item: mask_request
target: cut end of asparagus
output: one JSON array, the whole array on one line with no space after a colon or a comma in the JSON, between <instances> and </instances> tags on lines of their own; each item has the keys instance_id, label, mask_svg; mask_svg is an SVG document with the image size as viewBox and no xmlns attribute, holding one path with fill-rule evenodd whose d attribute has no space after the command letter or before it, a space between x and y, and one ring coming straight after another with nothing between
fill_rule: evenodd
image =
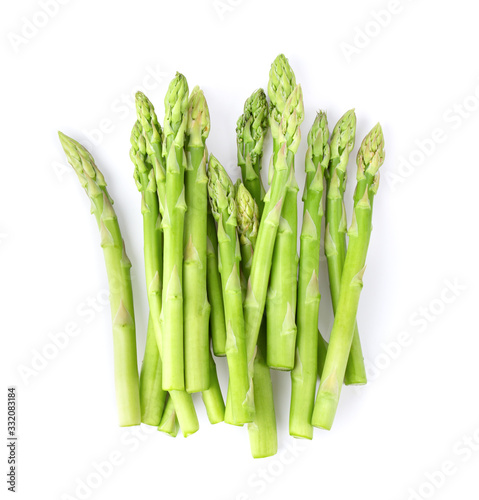
<instances>
[{"instance_id":1,"label":"cut end of asparagus","mask_svg":"<svg viewBox=\"0 0 479 500\"><path fill-rule=\"evenodd\" d=\"M319 392L314 408L312 419L312 425L315 427L327 430L330 430L332 427L336 412L338 404L338 399L329 393L325 393Z\"/></svg>"},{"instance_id":2,"label":"cut end of asparagus","mask_svg":"<svg viewBox=\"0 0 479 500\"><path fill-rule=\"evenodd\" d=\"M290 436L298 439L302 439L313 440L313 426L305 424L301 425L301 423L292 423L290 418L290 423L289 432Z\"/></svg>"}]
</instances>

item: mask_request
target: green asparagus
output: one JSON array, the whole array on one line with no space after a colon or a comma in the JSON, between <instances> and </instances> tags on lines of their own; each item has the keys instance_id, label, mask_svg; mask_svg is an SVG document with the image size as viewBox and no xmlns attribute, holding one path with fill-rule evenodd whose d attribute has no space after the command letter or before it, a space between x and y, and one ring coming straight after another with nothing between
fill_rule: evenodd
<instances>
[{"instance_id":1,"label":"green asparagus","mask_svg":"<svg viewBox=\"0 0 479 500\"><path fill-rule=\"evenodd\" d=\"M225 406L216 370L216 365L210 352L209 361L210 376L209 374L210 385L208 389L202 392L202 398L207 412L208 418L211 424L215 424L224 421L225 413Z\"/></svg>"},{"instance_id":2,"label":"green asparagus","mask_svg":"<svg viewBox=\"0 0 479 500\"><path fill-rule=\"evenodd\" d=\"M325 249L328 265L328 271L333 308L335 312L338 303L341 278L346 251L346 214L343 200L347 176L346 170L350 153L354 146L356 119L354 110L350 110L343 115L334 128L331 139L331 156L329 166L326 172L327 183L326 214L326 228ZM357 325L356 325L345 377L345 384L364 384L367 380Z\"/></svg>"},{"instance_id":3,"label":"green asparagus","mask_svg":"<svg viewBox=\"0 0 479 500\"><path fill-rule=\"evenodd\" d=\"M268 127L268 104L263 89L258 89L245 101L243 114L240 117L237 122L236 134L237 138L237 160L240 167L244 184L255 200L258 206L260 218L263 212L264 204L263 198L265 193L260 174L262 164L263 146L264 140Z\"/></svg>"},{"instance_id":4,"label":"green asparagus","mask_svg":"<svg viewBox=\"0 0 479 500\"><path fill-rule=\"evenodd\" d=\"M179 424L174 405L173 401L171 397L169 397L166 403L164 411L159 425L158 430L167 434L172 437L176 437L178 433L179 429Z\"/></svg>"},{"instance_id":5,"label":"green asparagus","mask_svg":"<svg viewBox=\"0 0 479 500\"><path fill-rule=\"evenodd\" d=\"M246 351L242 296L239 265L241 257L236 229L237 225L237 210L234 195L234 185L223 167L214 156L210 155L208 170L208 188L211 204L211 209L218 225L218 237L220 261L220 268L225 314L227 336L226 341L226 354L230 377L227 395L225 422L235 425L242 425L252 421L253 409L253 396L249 388L249 383Z\"/></svg>"},{"instance_id":6,"label":"green asparagus","mask_svg":"<svg viewBox=\"0 0 479 500\"><path fill-rule=\"evenodd\" d=\"M277 451L277 442L276 421L273 396L273 391L270 370L266 362L266 327L264 319L259 332L257 353L254 361L253 372L254 405L255 411L252 423L248 423L248 430L251 450L253 458L261 458L274 455ZM251 264L259 226L259 210L255 200L242 183L238 183L236 190L236 201L238 213L238 231L242 258L241 265L246 281L249 279Z\"/></svg>"},{"instance_id":7,"label":"green asparagus","mask_svg":"<svg viewBox=\"0 0 479 500\"><path fill-rule=\"evenodd\" d=\"M253 258L244 307L248 362L252 364L254 359L256 346L263 315L265 304L274 246L281 215L282 208L287 188L287 183L291 176L291 166L300 142L300 125L304 117L303 101L301 87L297 84L287 100L280 116L279 122L271 120L272 134L280 146L274 155L272 165L273 171L271 187L265 197L265 206L258 233L258 237L255 252Z\"/></svg>"},{"instance_id":8,"label":"green asparagus","mask_svg":"<svg viewBox=\"0 0 479 500\"><path fill-rule=\"evenodd\" d=\"M288 158L289 177L276 238L271 269L271 276L266 305L267 327L267 360L270 367L283 370L290 370L294 367L295 355L295 345L297 332L296 321L296 308L298 264L297 247L297 195L298 189L294 172L294 154L290 154ZM273 154L275 158L282 143L281 124L286 105L296 86L295 76L287 60L283 55L279 55L271 66L268 90L271 103L270 114L270 122L273 139Z\"/></svg>"},{"instance_id":9,"label":"green asparagus","mask_svg":"<svg viewBox=\"0 0 479 500\"><path fill-rule=\"evenodd\" d=\"M186 157L184 147L186 129L188 117L188 87L185 77L178 73L169 86L165 99L165 114L162 149L162 153L166 161L166 191L162 226L164 234L163 291L163 304L161 316L161 321L163 325L162 333L163 390L185 390L184 375L183 297L183 243L184 221L186 208L184 186L184 173L186 165Z\"/></svg>"},{"instance_id":10,"label":"green asparagus","mask_svg":"<svg viewBox=\"0 0 479 500\"><path fill-rule=\"evenodd\" d=\"M308 147L305 164L306 178L303 196L304 205L303 222L301 234L299 272L297 319L298 328L297 337L296 362L291 375L292 386L289 431L292 436L312 439L313 433L311 422L317 379L318 345L318 320L320 300L319 284L318 280L319 272L321 226L323 211L323 195L324 173L329 161L330 150L328 142L329 134L326 113L319 112L308 135Z\"/></svg>"},{"instance_id":11,"label":"green asparagus","mask_svg":"<svg viewBox=\"0 0 479 500\"><path fill-rule=\"evenodd\" d=\"M218 259L218 248L217 233L215 221L208 205L207 226L207 286L208 298L211 307L210 318L210 328L213 350L215 356L225 356L226 352L225 348L226 342L226 327L224 315L224 307Z\"/></svg>"},{"instance_id":12,"label":"green asparagus","mask_svg":"<svg viewBox=\"0 0 479 500\"><path fill-rule=\"evenodd\" d=\"M144 356L140 373L140 391L141 421L148 425L155 426L159 426L165 405L166 393L162 388L162 367L161 358L159 354L153 322L150 315L148 322L147 336Z\"/></svg>"},{"instance_id":13,"label":"green asparagus","mask_svg":"<svg viewBox=\"0 0 479 500\"><path fill-rule=\"evenodd\" d=\"M210 130L210 121L208 107L203 92L195 86L189 99L186 138L187 164L185 174L185 191L187 210L185 217L184 259L183 276L184 304L185 383L187 392L198 392L207 390L210 385L210 375L209 324L210 306L207 296L207 210L208 202L206 164L207 158L205 142Z\"/></svg>"},{"instance_id":14,"label":"green asparagus","mask_svg":"<svg viewBox=\"0 0 479 500\"><path fill-rule=\"evenodd\" d=\"M379 169L384 160L384 140L381 127L378 123L365 138L362 143L357 156L357 183L354 196L354 205L352 222L348 232L349 242L342 274L339 298L324 367L313 413L312 422L314 426L330 430L332 425L338 404L341 390L354 332L355 321L363 280L366 258L372 226L372 216L373 200L379 185Z\"/></svg>"},{"instance_id":15,"label":"green asparagus","mask_svg":"<svg viewBox=\"0 0 479 500\"><path fill-rule=\"evenodd\" d=\"M59 132L59 138L68 160L75 171L82 185L91 201L91 209L96 219L99 228L107 272L110 291L110 303L113 331L114 362L116 395L119 421L120 426L128 426L139 425L141 421L135 323L134 314L133 297L130 274L131 264L127 256L117 217L112 205L113 202L108 193L104 177L96 165L92 156L83 146L76 141Z\"/></svg>"},{"instance_id":16,"label":"green asparagus","mask_svg":"<svg viewBox=\"0 0 479 500\"><path fill-rule=\"evenodd\" d=\"M141 208L143 221L145 273L150 314L145 352L140 377L140 400L142 408L142 422L155 426L159 425L164 405L166 394L162 389L161 382L162 367L157 342L160 336L161 289L162 261L162 235L160 229L161 218L159 214L159 206L157 193L155 173L147 155L146 137L151 136L146 132L152 130L150 123L155 121L149 101L142 93L137 93L136 98L139 120L135 123L131 135L131 144L130 157L135 166L134 177L138 189L142 196ZM160 134L162 129L155 128Z\"/></svg>"},{"instance_id":17,"label":"green asparagus","mask_svg":"<svg viewBox=\"0 0 479 500\"><path fill-rule=\"evenodd\" d=\"M140 190L142 185L147 186L142 190L143 198L142 209L144 220L144 244L147 287L150 311L155 329L159 360L162 364L163 353L162 338L162 324L160 320L162 313L162 288L161 284L162 268L162 253L160 223L161 219L159 212L163 212L166 205L166 188L161 144L162 132L153 105L144 94L139 91L136 95L136 102L138 122L134 126L131 138L132 147L130 155L135 165L135 179ZM176 404L175 412L185 436L192 434L198 430L199 425L191 396L180 391L170 390L170 405ZM142 179L141 174L144 170L148 170L148 177Z\"/></svg>"}]
</instances>

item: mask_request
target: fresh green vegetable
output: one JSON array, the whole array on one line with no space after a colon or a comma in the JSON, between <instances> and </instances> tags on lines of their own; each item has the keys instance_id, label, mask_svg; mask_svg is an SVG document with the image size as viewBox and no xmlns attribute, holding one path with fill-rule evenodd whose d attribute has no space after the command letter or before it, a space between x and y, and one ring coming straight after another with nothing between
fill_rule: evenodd
<instances>
[{"instance_id":1,"label":"fresh green vegetable","mask_svg":"<svg viewBox=\"0 0 479 500\"><path fill-rule=\"evenodd\" d=\"M271 275L266 304L267 328L267 362L270 367L282 370L290 370L294 367L296 337L297 333L296 320L297 279L298 271L297 240L297 195L298 189L294 172L294 154L289 148L287 159L289 177L276 238L271 269ZM296 84L295 75L288 61L284 55L279 55L271 66L268 88L268 93L271 101L270 114L270 122L273 139L273 161L277 156L279 149L284 142L281 124L288 100L294 91Z\"/></svg>"},{"instance_id":2,"label":"fresh green vegetable","mask_svg":"<svg viewBox=\"0 0 479 500\"><path fill-rule=\"evenodd\" d=\"M186 78L178 72L167 89L163 130L151 101L140 91L135 96L137 119L132 129L130 157L134 165L134 178L141 197L145 274L149 311L144 358L138 378L133 300L130 266L115 212L104 179L89 152L77 142L60 133L60 142L90 199L100 232L109 282L113 334L116 393L120 426L148 424L171 436L193 434L200 428L191 392L200 392L211 424L224 421L239 426L247 424L252 457L269 457L277 453L278 443L271 368L291 371L291 402L288 430L293 437L312 439L314 426L331 429L343 384L366 384L366 375L356 320L371 230L373 200L379 186L379 169L384 160L384 138L379 124L364 138L357 156L358 168L352 222L346 239L345 193L348 161L355 142L356 120L354 109L344 114L330 136L325 112L318 112L309 133L305 164L304 204L300 240L300 260L297 254L297 184L295 174L295 156L299 148L304 111L302 90L286 57L281 53L270 67L267 95L261 88L249 95L236 125L236 154L242 177L234 186L223 166L205 149L210 130L209 110L203 92L196 86L190 95ZM334 317L329 345L318 330L320 300L319 281L323 214L325 218L325 245ZM262 158L268 126L273 139L266 194L261 178ZM229 380L225 405L213 355L227 357ZM316 403L314 398L318 375L320 380Z\"/></svg>"},{"instance_id":3,"label":"fresh green vegetable","mask_svg":"<svg viewBox=\"0 0 479 500\"><path fill-rule=\"evenodd\" d=\"M328 344L324 338L321 334L319 330L318 331L318 352L317 369L317 373L321 376L323 370L327 352L328 346Z\"/></svg>"},{"instance_id":4,"label":"fresh green vegetable","mask_svg":"<svg viewBox=\"0 0 479 500\"><path fill-rule=\"evenodd\" d=\"M260 218L263 212L264 204L263 200L265 193L260 174L262 164L263 146L264 140L268 127L268 104L263 89L258 89L245 101L243 114L239 118L237 122L236 134L237 140L237 160L240 167L244 184L255 200L258 206Z\"/></svg>"},{"instance_id":5,"label":"fresh green vegetable","mask_svg":"<svg viewBox=\"0 0 479 500\"><path fill-rule=\"evenodd\" d=\"M334 128L331 139L331 156L329 166L326 172L327 184L325 253L326 253L333 311L337 309L341 279L346 251L346 213L343 199L346 185L347 175L346 171L350 153L354 146L356 126L356 118L354 110L350 110L343 115ZM357 325L355 324L354 335L345 376L345 384L364 384L367 380Z\"/></svg>"},{"instance_id":6,"label":"fresh green vegetable","mask_svg":"<svg viewBox=\"0 0 479 500\"><path fill-rule=\"evenodd\" d=\"M159 354L153 322L150 317L148 321L147 337L144 355L140 373L140 394L141 416L141 422L153 426L159 426L163 412L167 393L162 388L162 367L161 358Z\"/></svg>"},{"instance_id":7,"label":"fresh green vegetable","mask_svg":"<svg viewBox=\"0 0 479 500\"><path fill-rule=\"evenodd\" d=\"M277 451L277 442L276 421L273 397L273 391L270 370L266 362L266 334L265 321L263 321L260 330L256 356L254 361L253 374L254 403L255 411L253 421L248 426L251 452L254 458L261 458L274 455ZM240 181L236 187L236 201L238 213L238 227L240 246L242 258L242 271L247 282L250 274L252 261L259 225L259 210L256 202L253 197Z\"/></svg>"},{"instance_id":8,"label":"fresh green vegetable","mask_svg":"<svg viewBox=\"0 0 479 500\"><path fill-rule=\"evenodd\" d=\"M183 243L184 221L186 208L184 184L184 173L186 165L186 157L184 147L186 129L188 117L188 87L185 77L178 73L169 86L165 99L165 114L163 136L162 153L166 160L166 191L162 226L164 234L163 289L163 304L161 320L163 325L162 334L163 390L185 390L184 371L183 297Z\"/></svg>"},{"instance_id":9,"label":"fresh green vegetable","mask_svg":"<svg viewBox=\"0 0 479 500\"><path fill-rule=\"evenodd\" d=\"M225 422L235 425L241 425L252 421L253 409L253 394L249 390L249 382L247 365L243 309L239 267L241 258L236 229L237 225L237 210L234 195L234 185L223 167L214 156L210 155L208 170L208 188L210 197L212 213L218 224L218 237L220 261L220 268L225 314L227 336L226 341L226 353L230 377L227 396Z\"/></svg>"},{"instance_id":10,"label":"fresh green vegetable","mask_svg":"<svg viewBox=\"0 0 479 500\"><path fill-rule=\"evenodd\" d=\"M291 375L292 386L289 431L292 436L312 439L313 433L311 422L317 380L318 344L318 320L320 300L319 283L318 279L319 273L321 227L323 212L323 194L324 172L328 164L330 151L328 142L329 134L327 119L325 112L318 112L308 136L308 146L305 163L306 178L303 196L304 207L300 249L297 321L298 326L297 341L296 362Z\"/></svg>"},{"instance_id":11,"label":"fresh green vegetable","mask_svg":"<svg viewBox=\"0 0 479 500\"><path fill-rule=\"evenodd\" d=\"M135 166L134 177L138 187L142 193L142 209L144 225L144 248L147 288L150 312L155 330L157 347L159 351L159 361L162 365L163 352L162 339L162 325L160 320L162 311L162 255L161 218L160 211L164 211L166 190L161 141L162 133L153 105L144 94L139 91L136 95L136 104L138 120L133 128L131 139L132 148L129 154ZM175 414L180 422L184 436L189 435L197 431L199 426L191 396L180 391L171 390L170 394L171 404L176 403ZM146 349L153 349L151 340ZM150 357L150 352L145 352L145 359ZM156 394L150 394L153 399ZM154 405L155 401L147 404ZM163 371L161 366L161 376Z\"/></svg>"},{"instance_id":12,"label":"fresh green vegetable","mask_svg":"<svg viewBox=\"0 0 479 500\"><path fill-rule=\"evenodd\" d=\"M162 274L163 254L159 194L164 194L164 182L157 193L158 185L157 180L165 176L157 175L159 171L165 171L162 163L161 146L162 132L153 105L142 92L137 92L135 98L137 114L137 121L134 126L130 138L131 145L130 157L135 167L134 172L135 183L142 196L141 207L143 218L144 249L145 271L149 308L157 340L160 341L160 316L162 305Z\"/></svg>"},{"instance_id":13,"label":"fresh green vegetable","mask_svg":"<svg viewBox=\"0 0 479 500\"><path fill-rule=\"evenodd\" d=\"M162 261L162 235L160 230L161 216L160 218L155 174L151 163L146 153L146 131L141 124L151 131L152 129L147 120L154 121L156 117L152 118L150 103L142 93L137 93L136 100L139 118L132 129L130 157L135 165L134 178L142 197L141 208L143 221L145 273L150 311L148 325L147 339L140 377L140 399L142 411L142 422L155 426L159 425L165 402L166 392L162 390L162 384L161 380L162 368L157 341L160 335L161 289Z\"/></svg>"},{"instance_id":14,"label":"fresh green vegetable","mask_svg":"<svg viewBox=\"0 0 479 500\"><path fill-rule=\"evenodd\" d=\"M164 411L159 425L158 430L167 434L172 437L176 437L178 433L179 429L179 423L176 414L175 407L173 401L171 397L169 397L166 403Z\"/></svg>"},{"instance_id":15,"label":"fresh green vegetable","mask_svg":"<svg viewBox=\"0 0 479 500\"><path fill-rule=\"evenodd\" d=\"M210 318L210 328L213 350L215 356L226 356L226 326L225 322L223 296L220 277L218 259L218 246L216 224L208 205L207 226L207 285L208 299L211 307Z\"/></svg>"},{"instance_id":16,"label":"fresh green vegetable","mask_svg":"<svg viewBox=\"0 0 479 500\"><path fill-rule=\"evenodd\" d=\"M117 217L112 205L113 202L108 193L104 177L96 165L92 156L83 146L76 141L59 132L59 138L68 160L75 171L82 185L91 201L91 209L96 219L99 228L107 272L110 291L110 302L113 331L115 385L119 422L120 426L128 426L139 425L141 420L135 325L133 299L130 272L131 264L127 256Z\"/></svg>"},{"instance_id":17,"label":"fresh green vegetable","mask_svg":"<svg viewBox=\"0 0 479 500\"><path fill-rule=\"evenodd\" d=\"M328 429L332 426L338 403L354 332L355 321L363 280L366 258L372 226L372 216L373 200L379 185L379 169L384 160L384 140L381 127L378 123L364 139L358 152L357 161L358 166L357 175L357 182L354 198L353 220L348 232L349 240L341 281L338 304L316 402L313 413L312 424L317 427Z\"/></svg>"},{"instance_id":18,"label":"fresh green vegetable","mask_svg":"<svg viewBox=\"0 0 479 500\"><path fill-rule=\"evenodd\" d=\"M265 206L259 229L257 242L251 268L251 273L245 300L244 307L248 362L252 363L254 358L258 336L262 321L275 242L288 183L291 178L291 166L300 142L300 126L304 117L303 101L301 87L296 84L282 108L274 107L275 119L270 121L273 137L278 144L278 151L274 154L271 187L265 198ZM281 67L275 60L270 76L270 87L275 91L281 89L279 82L284 80L284 75L275 70L276 66ZM267 354L270 348L268 344Z\"/></svg>"},{"instance_id":19,"label":"fresh green vegetable","mask_svg":"<svg viewBox=\"0 0 479 500\"><path fill-rule=\"evenodd\" d=\"M208 107L203 92L196 86L189 97L188 120L186 131L186 143L187 165L185 173L185 187L187 211L185 216L183 281L184 297L184 319L185 373L186 391L191 392L206 391L210 386L210 373L209 324L210 306L207 296L207 212L208 202L206 164L207 158L205 142L210 130L210 121Z\"/></svg>"},{"instance_id":20,"label":"fresh green vegetable","mask_svg":"<svg viewBox=\"0 0 479 500\"><path fill-rule=\"evenodd\" d=\"M202 392L202 398L207 412L208 418L211 424L215 424L224 421L225 413L225 406L217 375L216 365L210 352L209 361L209 365L210 373L209 377L210 381L210 385L208 389Z\"/></svg>"}]
</instances>

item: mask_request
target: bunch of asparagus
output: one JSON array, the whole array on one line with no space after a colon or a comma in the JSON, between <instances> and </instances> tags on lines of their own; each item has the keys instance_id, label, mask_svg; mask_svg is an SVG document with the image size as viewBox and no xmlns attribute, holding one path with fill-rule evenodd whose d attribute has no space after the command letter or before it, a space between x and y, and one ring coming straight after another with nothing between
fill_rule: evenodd
<instances>
[{"instance_id":1,"label":"bunch of asparagus","mask_svg":"<svg viewBox=\"0 0 479 500\"><path fill-rule=\"evenodd\" d=\"M355 142L356 119L354 110L346 112L329 135L326 113L318 112L308 134L299 259L297 252L298 227L295 158L301 139L300 127L304 119L303 92L286 57L280 54L271 65L268 87L269 101L261 88L248 97L236 127L237 161L242 176L235 185L217 158L207 153L206 140L210 131L210 118L205 96L197 86L190 94L185 76L179 74L171 81L165 99L164 127L160 125L153 104L141 91L136 94L137 119L132 128L130 157L134 167L134 179L141 196L145 272L149 311L145 353L138 377L133 298L129 262L105 179L85 147L60 132L60 140L68 158L92 202L92 210L99 227L109 281L114 344L115 380L119 418L121 426L149 424L174 437L180 429L185 437L198 431L199 425L191 394L200 391L210 423L247 424L252 454L256 458L274 455L278 451L271 368L291 371L290 435L311 439L314 427L331 429L343 384L365 384L366 377L356 318L371 231L372 208L379 181L379 168L384 160L384 139L378 123L364 139L357 154L357 179L352 220L348 231L344 199L349 157ZM332 301L335 318L328 345L318 330L321 227L325 217L324 247L327 260ZM263 147L268 128L274 141L266 192L261 177ZM214 356L226 356L229 374L225 404L218 379ZM318 376L321 382L315 398Z\"/></svg>"}]
</instances>

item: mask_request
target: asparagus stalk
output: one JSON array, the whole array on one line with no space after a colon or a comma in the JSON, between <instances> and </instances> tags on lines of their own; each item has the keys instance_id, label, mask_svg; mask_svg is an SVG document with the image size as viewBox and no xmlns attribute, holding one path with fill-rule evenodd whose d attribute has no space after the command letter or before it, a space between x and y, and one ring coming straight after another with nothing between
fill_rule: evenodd
<instances>
[{"instance_id":1,"label":"asparagus stalk","mask_svg":"<svg viewBox=\"0 0 479 500\"><path fill-rule=\"evenodd\" d=\"M244 184L255 200L258 206L260 218L263 212L264 204L263 198L265 193L260 174L262 161L264 138L268 128L268 104L263 89L258 89L245 101L243 114L239 118L237 122L236 132L237 136L237 160L240 167Z\"/></svg>"},{"instance_id":2,"label":"asparagus stalk","mask_svg":"<svg viewBox=\"0 0 479 500\"><path fill-rule=\"evenodd\" d=\"M254 403L255 411L252 423L248 424L251 453L254 458L261 458L274 455L277 451L277 436L272 384L270 370L266 362L266 334L265 321L263 320L259 334L257 354L254 361L253 374ZM238 183L236 190L236 201L238 212L238 229L242 260L242 271L247 282L249 278L254 249L256 243L259 224L259 209L255 200L242 183Z\"/></svg>"},{"instance_id":3,"label":"asparagus stalk","mask_svg":"<svg viewBox=\"0 0 479 500\"><path fill-rule=\"evenodd\" d=\"M298 329L297 336L296 362L291 375L292 386L289 431L292 436L303 438L312 439L313 431L311 423L317 379L318 347L318 320L320 300L319 284L318 280L319 272L321 226L323 211L323 194L324 172L328 164L330 151L328 142L329 134L326 113L318 112L308 136L308 145L305 164L306 178L303 196L304 205L303 222L300 240L300 251L297 320Z\"/></svg>"},{"instance_id":4,"label":"asparagus stalk","mask_svg":"<svg viewBox=\"0 0 479 500\"><path fill-rule=\"evenodd\" d=\"M189 97L186 140L187 164L185 174L185 187L187 211L185 216L183 284L184 294L184 333L185 355L185 382L187 392L198 392L207 390L210 385L210 375L209 324L210 306L207 296L207 212L208 200L206 167L207 155L205 144L210 128L210 121L208 107L203 92L196 86Z\"/></svg>"},{"instance_id":5,"label":"asparagus stalk","mask_svg":"<svg viewBox=\"0 0 479 500\"><path fill-rule=\"evenodd\" d=\"M226 327L224 315L224 306L218 262L218 246L216 224L208 205L207 226L207 285L208 299L211 305L210 320L210 330L211 334L213 351L216 356L226 356L225 346L226 342Z\"/></svg>"},{"instance_id":6,"label":"asparagus stalk","mask_svg":"<svg viewBox=\"0 0 479 500\"><path fill-rule=\"evenodd\" d=\"M186 164L186 157L184 147L185 133L188 116L187 112L188 104L188 87L185 77L178 73L169 86L165 99L165 113L162 152L166 162L166 188L164 210L162 225L164 233L163 294L163 304L161 320L163 325L162 334L163 390L185 390L184 371L183 299L183 243L184 221L186 208L184 186L184 172Z\"/></svg>"},{"instance_id":7,"label":"asparagus stalk","mask_svg":"<svg viewBox=\"0 0 479 500\"><path fill-rule=\"evenodd\" d=\"M135 167L134 176L137 187L142 195L142 201L141 208L143 216L145 273L146 277L148 301L152 320L158 343L160 339L160 317L162 305L162 276L163 254L162 249L163 239L161 231L160 196L164 196L164 168L161 149L162 131L152 104L142 92L137 92L135 98L137 114L137 121L133 127L130 139L131 144L130 157Z\"/></svg>"},{"instance_id":8,"label":"asparagus stalk","mask_svg":"<svg viewBox=\"0 0 479 500\"><path fill-rule=\"evenodd\" d=\"M346 171L350 153L354 146L356 123L355 110L350 110L343 115L334 128L331 139L331 156L329 166L326 171L327 185L326 220L326 228L325 249L328 265L328 271L333 309L334 313L337 307L342 273L346 251L346 214L343 200L347 176ZM367 380L358 330L356 322L354 331L354 335L345 376L345 384L365 384Z\"/></svg>"},{"instance_id":9,"label":"asparagus stalk","mask_svg":"<svg viewBox=\"0 0 479 500\"><path fill-rule=\"evenodd\" d=\"M332 426L338 403L354 332L355 321L363 280L366 258L372 226L372 216L373 200L379 185L379 169L384 160L384 140L381 128L378 123L365 138L362 143L357 156L357 182L354 199L353 219L348 232L349 242L342 274L339 298L318 394L313 413L312 422L314 426L330 430Z\"/></svg>"},{"instance_id":10,"label":"asparagus stalk","mask_svg":"<svg viewBox=\"0 0 479 500\"><path fill-rule=\"evenodd\" d=\"M208 186L212 212L218 224L218 237L220 261L220 268L225 314L227 336L226 341L226 354L230 377L227 396L225 422L235 425L241 425L252 421L253 407L253 396L249 389L249 383L246 352L242 297L239 263L241 258L236 229L237 223L237 210L234 195L234 186L226 171L214 156L210 155L208 171Z\"/></svg>"},{"instance_id":11,"label":"asparagus stalk","mask_svg":"<svg viewBox=\"0 0 479 500\"><path fill-rule=\"evenodd\" d=\"M148 185L145 178L142 183L148 187L143 191L144 195L142 206L142 211L147 223L144 227L145 264L150 311L155 331L160 363L163 357L162 334L162 288L161 284L162 268L162 253L160 223L161 219L160 212L165 213L166 201L166 181L162 151L162 132L153 105L144 94L139 91L136 95L136 104L138 120L133 129L131 138L132 148L130 155L137 168L135 170L135 177L138 187L142 186L140 173L144 170L148 169ZM192 434L198 430L199 426L191 396L182 391L170 390L171 405L176 404L175 412L185 436Z\"/></svg>"},{"instance_id":12,"label":"asparagus stalk","mask_svg":"<svg viewBox=\"0 0 479 500\"><path fill-rule=\"evenodd\" d=\"M318 375L319 373L320 378L324 368L324 365L327 353L328 345L327 341L326 341L318 329L318 351L317 370Z\"/></svg>"},{"instance_id":13,"label":"asparagus stalk","mask_svg":"<svg viewBox=\"0 0 479 500\"><path fill-rule=\"evenodd\" d=\"M153 426L159 426L165 405L166 393L162 388L162 365L156 340L156 336L152 320L150 315L148 322L146 345L140 375L140 394L141 416L141 422Z\"/></svg>"},{"instance_id":14,"label":"asparagus stalk","mask_svg":"<svg viewBox=\"0 0 479 500\"><path fill-rule=\"evenodd\" d=\"M170 397L167 401L160 423L158 427L158 430L167 434L172 437L176 437L178 433L179 429L179 424L174 405L172 398Z\"/></svg>"},{"instance_id":15,"label":"asparagus stalk","mask_svg":"<svg viewBox=\"0 0 479 500\"><path fill-rule=\"evenodd\" d=\"M153 132L150 122L156 121L156 116L152 115L148 99L142 94L137 92L136 101L139 117L132 130L130 157L135 166L134 177L138 189L142 197L141 209L143 217L144 251L146 284L150 313L145 351L140 377L140 399L142 411L142 422L155 426L159 425L165 402L166 394L162 389L161 377L162 371L161 360L156 340L160 336L161 288L162 260L162 235L160 229L161 218L159 214L159 206L157 193L155 173L147 155L146 136L152 136L145 131ZM158 126L154 128L160 136L161 131Z\"/></svg>"},{"instance_id":16,"label":"asparagus stalk","mask_svg":"<svg viewBox=\"0 0 479 500\"><path fill-rule=\"evenodd\" d=\"M248 362L252 363L254 356L265 305L268 284L275 241L286 191L288 180L291 176L291 166L300 142L300 125L303 120L304 114L302 94L300 85L296 85L281 109L281 115L279 108L273 108L278 117L270 121L273 137L278 144L277 153L274 152L272 162L272 178L271 187L265 198L265 206L258 233L256 248L253 258L244 307ZM279 81L280 77L274 70L270 74L270 78ZM278 83L269 85L274 89ZM277 65L276 60L273 67Z\"/></svg>"},{"instance_id":17,"label":"asparagus stalk","mask_svg":"<svg viewBox=\"0 0 479 500\"><path fill-rule=\"evenodd\" d=\"M88 151L76 141L59 132L59 138L68 160L74 169L81 183L92 203L92 212L95 216L99 228L107 272L110 291L110 300L113 334L115 385L119 422L120 426L140 425L141 420L135 327L133 297L130 274L131 264L127 256L117 217L112 205L113 202L107 191L105 179Z\"/></svg>"},{"instance_id":18,"label":"asparagus stalk","mask_svg":"<svg viewBox=\"0 0 479 500\"><path fill-rule=\"evenodd\" d=\"M267 360L270 367L282 370L290 370L294 367L295 353L295 346L297 331L295 315L296 311L298 261L297 250L297 196L298 188L294 173L294 153L288 161L289 177L277 235L274 250L271 271L271 276L266 305L267 311ZM287 101L294 90L296 83L295 76L286 58L280 54L271 66L268 92L271 102L270 121L273 138L273 150L276 155L281 142L280 125Z\"/></svg>"},{"instance_id":19,"label":"asparagus stalk","mask_svg":"<svg viewBox=\"0 0 479 500\"><path fill-rule=\"evenodd\" d=\"M209 361L210 377L210 385L208 389L202 392L202 398L207 412L208 418L211 424L215 424L224 421L225 413L225 406L217 375L216 365L210 352Z\"/></svg>"}]
</instances>

